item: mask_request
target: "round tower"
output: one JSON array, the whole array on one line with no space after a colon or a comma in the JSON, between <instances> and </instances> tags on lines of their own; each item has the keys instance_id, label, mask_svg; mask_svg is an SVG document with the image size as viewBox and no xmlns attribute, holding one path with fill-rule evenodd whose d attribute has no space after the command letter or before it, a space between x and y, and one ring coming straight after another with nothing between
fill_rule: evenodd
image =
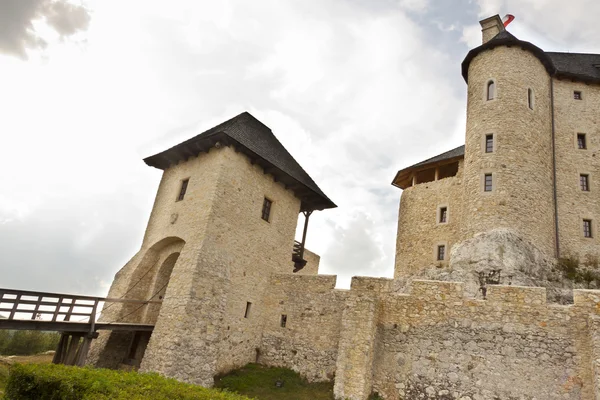
<instances>
[{"instance_id":1,"label":"round tower","mask_svg":"<svg viewBox=\"0 0 600 400\"><path fill-rule=\"evenodd\" d=\"M463 63L463 73L468 85L468 93L464 177L464 222L462 236L466 239L477 233L496 228L510 228L532 243L549 256L554 255L555 242L551 97L551 80L546 68L532 44L520 41L504 30L497 15L494 20L490 19L481 22L484 31L484 44L471 51ZM490 39L490 25L499 33Z\"/></svg>"}]
</instances>

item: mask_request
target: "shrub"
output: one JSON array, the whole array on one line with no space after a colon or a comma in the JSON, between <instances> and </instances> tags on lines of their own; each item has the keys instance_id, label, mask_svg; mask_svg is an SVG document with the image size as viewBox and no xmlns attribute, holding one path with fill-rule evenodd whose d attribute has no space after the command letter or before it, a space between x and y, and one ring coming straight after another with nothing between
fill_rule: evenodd
<instances>
[{"instance_id":1,"label":"shrub","mask_svg":"<svg viewBox=\"0 0 600 400\"><path fill-rule=\"evenodd\" d=\"M16 331L0 330L0 355L29 355L38 354L50 350L55 350L61 335L55 332L33 331Z\"/></svg>"},{"instance_id":2,"label":"shrub","mask_svg":"<svg viewBox=\"0 0 600 400\"><path fill-rule=\"evenodd\" d=\"M15 364L11 368L4 399L11 400L106 400L110 399L121 400L165 400L169 399L188 400L248 400L249 398L235 394L183 383L154 374L142 374L135 372L127 372L102 369L82 368L50 364Z\"/></svg>"}]
</instances>

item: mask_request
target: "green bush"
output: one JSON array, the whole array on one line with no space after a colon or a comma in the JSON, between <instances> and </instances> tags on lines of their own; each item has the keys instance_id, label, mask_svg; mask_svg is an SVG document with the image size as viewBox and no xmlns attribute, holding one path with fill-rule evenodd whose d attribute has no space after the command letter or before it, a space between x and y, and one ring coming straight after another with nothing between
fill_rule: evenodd
<instances>
[{"instance_id":1,"label":"green bush","mask_svg":"<svg viewBox=\"0 0 600 400\"><path fill-rule=\"evenodd\" d=\"M121 400L169 400L173 399L184 400L248 400L249 398L240 395L183 383L154 374L144 374L103 369L81 368L50 364L15 364L11 368L4 399L11 400L106 400L110 399Z\"/></svg>"}]
</instances>

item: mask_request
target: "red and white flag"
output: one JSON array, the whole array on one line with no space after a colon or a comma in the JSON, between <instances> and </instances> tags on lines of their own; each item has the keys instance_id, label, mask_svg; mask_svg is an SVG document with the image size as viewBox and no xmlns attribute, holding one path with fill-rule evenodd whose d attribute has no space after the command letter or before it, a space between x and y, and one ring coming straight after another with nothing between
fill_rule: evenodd
<instances>
[{"instance_id":1,"label":"red and white flag","mask_svg":"<svg viewBox=\"0 0 600 400\"><path fill-rule=\"evenodd\" d=\"M502 20L504 27L508 26L515 18L515 16L511 14L506 14L502 19Z\"/></svg>"}]
</instances>

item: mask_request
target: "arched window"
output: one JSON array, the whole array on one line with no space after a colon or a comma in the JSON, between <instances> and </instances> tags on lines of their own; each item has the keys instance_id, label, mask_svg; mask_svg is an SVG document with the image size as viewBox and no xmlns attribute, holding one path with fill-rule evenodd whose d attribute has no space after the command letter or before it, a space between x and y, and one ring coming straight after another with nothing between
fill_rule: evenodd
<instances>
[{"instance_id":1,"label":"arched window","mask_svg":"<svg viewBox=\"0 0 600 400\"><path fill-rule=\"evenodd\" d=\"M495 82L491 80L487 84L487 100L493 100L495 97Z\"/></svg>"},{"instance_id":2,"label":"arched window","mask_svg":"<svg viewBox=\"0 0 600 400\"><path fill-rule=\"evenodd\" d=\"M533 91L530 87L528 90L528 107L533 110L534 106L534 102Z\"/></svg>"}]
</instances>

